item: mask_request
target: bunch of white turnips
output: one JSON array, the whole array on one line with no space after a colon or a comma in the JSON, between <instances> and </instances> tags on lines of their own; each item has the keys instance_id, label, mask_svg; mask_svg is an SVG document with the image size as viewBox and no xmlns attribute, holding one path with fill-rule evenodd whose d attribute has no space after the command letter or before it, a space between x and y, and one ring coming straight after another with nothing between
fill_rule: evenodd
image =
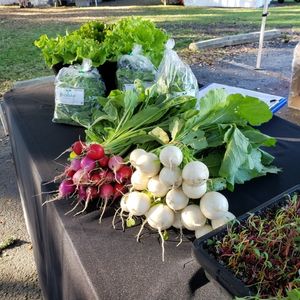
<instances>
[{"instance_id":1,"label":"bunch of white turnips","mask_svg":"<svg viewBox=\"0 0 300 300\"><path fill-rule=\"evenodd\" d=\"M121 198L121 218L124 212L128 212L128 220L135 216L144 216L145 218L137 238L138 240L145 224L147 223L154 229L158 230L162 241L162 259L164 262L164 240L162 231L166 230L172 226L180 230L182 239L182 229L187 229L195 232L196 239L235 218L233 214L228 211L229 206L226 198L221 193L212 191L207 192L207 181L209 178L209 171L206 165L199 161L194 161L187 163L181 170L180 166L183 160L183 155L181 149L173 145L168 145L161 150L159 157L142 149L136 149L132 151L129 158L132 165L136 169L132 175L131 180L132 190ZM196 201L200 198L200 202Z\"/></svg>"}]
</instances>

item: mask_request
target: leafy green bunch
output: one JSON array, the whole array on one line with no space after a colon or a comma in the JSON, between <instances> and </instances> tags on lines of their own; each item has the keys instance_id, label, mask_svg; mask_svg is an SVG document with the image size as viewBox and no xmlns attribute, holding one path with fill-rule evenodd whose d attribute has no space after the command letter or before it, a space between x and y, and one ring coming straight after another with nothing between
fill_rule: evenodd
<instances>
[{"instance_id":1,"label":"leafy green bunch","mask_svg":"<svg viewBox=\"0 0 300 300\"><path fill-rule=\"evenodd\" d=\"M168 35L161 30L157 28L153 22L137 17L127 17L116 22L112 30L107 32L104 42L104 46L108 55L107 58L111 61L117 61L122 55L131 53L132 50L135 44L141 45L143 50L143 54L150 59L153 64L157 67L159 65L163 55L165 42L167 41Z\"/></svg>"},{"instance_id":2,"label":"leafy green bunch","mask_svg":"<svg viewBox=\"0 0 300 300\"><path fill-rule=\"evenodd\" d=\"M81 122L86 128L86 136L87 140L101 143L108 152L125 155L138 146L148 151L158 152L167 144L174 144L182 149L184 156L183 164L196 159L203 161L208 167L212 178L220 179L218 189L220 190L226 188L233 191L235 183L243 183L253 178L271 173L276 173L280 170L271 164L275 158L260 148L274 146L277 140L264 134L252 126L258 126L270 120L272 115L267 105L259 99L240 95L241 94L228 95L221 89L212 91L198 103L196 98L189 96L170 97L158 93L156 84L146 90L137 79L135 91L122 92L117 90L112 92L108 98L99 98L100 110L94 110L92 124ZM200 104L200 110L195 108Z\"/></svg>"},{"instance_id":3,"label":"leafy green bunch","mask_svg":"<svg viewBox=\"0 0 300 300\"><path fill-rule=\"evenodd\" d=\"M92 21L82 25L79 29L65 35L66 36L59 35L55 38L50 38L45 34L40 36L34 43L35 46L41 49L44 58L46 63L50 68L59 63L65 65L69 65L82 62L83 58L90 58L94 67L101 65L106 61L106 52L102 45L107 28L105 24L96 21Z\"/></svg>"}]
</instances>

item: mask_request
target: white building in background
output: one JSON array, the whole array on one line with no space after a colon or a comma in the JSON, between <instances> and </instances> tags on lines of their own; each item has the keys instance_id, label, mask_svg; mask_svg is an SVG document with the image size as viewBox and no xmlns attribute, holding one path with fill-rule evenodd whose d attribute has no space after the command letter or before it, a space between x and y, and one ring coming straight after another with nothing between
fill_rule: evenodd
<instances>
[{"instance_id":1,"label":"white building in background","mask_svg":"<svg viewBox=\"0 0 300 300\"><path fill-rule=\"evenodd\" d=\"M194 6L201 7L199 6L208 7L236 7L251 8L255 8L262 7L264 4L264 0L184 0L184 5L187 6ZM268 0L270 4L271 1L272 0Z\"/></svg>"},{"instance_id":2,"label":"white building in background","mask_svg":"<svg viewBox=\"0 0 300 300\"><path fill-rule=\"evenodd\" d=\"M9 5L18 4L18 1L16 0L0 0L0 5Z\"/></svg>"}]
</instances>

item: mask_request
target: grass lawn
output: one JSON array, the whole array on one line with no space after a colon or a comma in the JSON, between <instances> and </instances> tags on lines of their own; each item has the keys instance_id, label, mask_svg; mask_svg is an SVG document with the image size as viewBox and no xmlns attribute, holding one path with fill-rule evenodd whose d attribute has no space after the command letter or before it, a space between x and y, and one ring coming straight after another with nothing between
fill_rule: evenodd
<instances>
[{"instance_id":1,"label":"grass lawn","mask_svg":"<svg viewBox=\"0 0 300 300\"><path fill-rule=\"evenodd\" d=\"M254 31L259 31L262 9L232 9L210 8L189 8L181 6L143 5L139 6L129 5L126 0L105 2L96 8L83 8L67 7L63 8L23 9L16 7L0 7L0 96L17 80L22 80L52 74L51 70L46 67L38 49L33 46L33 41L44 33L55 37L57 33L64 34L66 30L76 29L82 23L89 20L100 19L106 22L112 22L119 18L132 15L145 17L154 21L160 27L166 30L176 40L178 52L184 55L194 55L186 49L190 42L230 34ZM285 1L286 5L271 7L267 23L267 29L279 28L300 33L300 5Z\"/></svg>"}]
</instances>

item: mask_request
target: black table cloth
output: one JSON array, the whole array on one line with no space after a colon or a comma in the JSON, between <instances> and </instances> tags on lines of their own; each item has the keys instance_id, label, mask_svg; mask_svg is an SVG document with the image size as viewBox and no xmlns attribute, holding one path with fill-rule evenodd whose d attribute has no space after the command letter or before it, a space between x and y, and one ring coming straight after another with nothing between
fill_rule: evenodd
<instances>
[{"instance_id":1,"label":"black table cloth","mask_svg":"<svg viewBox=\"0 0 300 300\"><path fill-rule=\"evenodd\" d=\"M80 137L84 138L83 130L78 127L51 123L54 104L54 85L50 82L30 85L13 90L4 96L4 109L9 129L20 192L29 232L32 240L41 288L45 299L150 299L189 299L194 291L195 297L202 298L200 289L194 290L205 283L201 275L200 267L191 255L191 243L188 239L177 248L174 240L165 243L165 263L161 262L161 248L157 234L145 234L137 244L135 237L138 227L128 229L124 232L111 228L112 217L108 215L98 224L99 213L95 211L76 217L63 215L71 208L71 203L66 200L59 201L42 206L53 186L45 184L61 171L66 158L62 158L55 163L54 159ZM300 128L275 116L269 123L261 127L263 132L281 138L273 149L268 149L276 158L274 163L283 170L279 175L269 174L237 187L233 193L226 192L230 205L230 210L238 216L293 186L300 183L299 161L300 155Z\"/></svg>"}]
</instances>

